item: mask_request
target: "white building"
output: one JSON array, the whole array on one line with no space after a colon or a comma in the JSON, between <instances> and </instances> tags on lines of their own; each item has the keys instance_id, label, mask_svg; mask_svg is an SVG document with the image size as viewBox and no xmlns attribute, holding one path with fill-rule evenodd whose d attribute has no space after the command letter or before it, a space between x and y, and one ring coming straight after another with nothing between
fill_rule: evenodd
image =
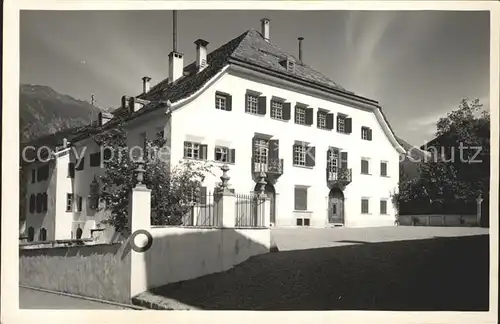
<instances>
[{"instance_id":1,"label":"white building","mask_svg":"<svg viewBox=\"0 0 500 324\"><path fill-rule=\"evenodd\" d=\"M270 41L270 21L263 18L261 31L249 30L208 54L208 42L200 39L196 41L196 61L184 67L183 55L174 50L169 55L169 77L150 88L150 77L143 78L143 93L135 97L122 97L122 106L113 113L126 118L129 145L141 145L145 137L152 138L159 132L163 132L170 150L170 168L183 159L209 160L230 165L230 184L239 194L255 191L260 171L265 171L268 183L266 189L268 196L272 198L272 223L276 226L385 226L394 224L395 214L390 198L391 192L397 188L399 177L399 156L406 151L398 142L378 103L346 90L297 58L283 51ZM49 187L34 189L39 183L31 184L30 192L48 192L50 214L42 222L36 213L28 213L26 228L34 227L36 239L42 225L47 231L47 239L75 237L79 227L82 231L82 237L89 237L98 220L105 213L91 209L88 201L94 174L103 171L90 165L91 155L100 150L87 134L88 129L70 138L71 145L79 151L86 146L82 170L75 170L73 177L68 177L68 163L74 163L74 157L60 152L53 164ZM215 176L208 176L203 185L210 191L216 186L221 172L217 168ZM113 118L109 121L100 116L102 127L113 127Z\"/></svg>"}]
</instances>

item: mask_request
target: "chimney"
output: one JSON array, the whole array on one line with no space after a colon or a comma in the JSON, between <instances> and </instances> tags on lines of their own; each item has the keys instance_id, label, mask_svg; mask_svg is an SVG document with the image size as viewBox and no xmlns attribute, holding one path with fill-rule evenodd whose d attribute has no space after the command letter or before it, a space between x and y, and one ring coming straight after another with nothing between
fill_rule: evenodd
<instances>
[{"instance_id":1,"label":"chimney","mask_svg":"<svg viewBox=\"0 0 500 324\"><path fill-rule=\"evenodd\" d=\"M198 69L201 70L206 67L207 63L206 61L207 59L207 50L206 46L210 43L202 39L199 39L194 42L196 45L196 64Z\"/></svg>"},{"instance_id":2,"label":"chimney","mask_svg":"<svg viewBox=\"0 0 500 324\"><path fill-rule=\"evenodd\" d=\"M142 78L143 84L143 93L146 93L150 91L150 82L151 78L146 76Z\"/></svg>"},{"instance_id":3,"label":"chimney","mask_svg":"<svg viewBox=\"0 0 500 324\"><path fill-rule=\"evenodd\" d=\"M268 18L265 18L261 19L261 33L265 40L268 41L269 41L270 35L269 36L270 21Z\"/></svg>"},{"instance_id":4,"label":"chimney","mask_svg":"<svg viewBox=\"0 0 500 324\"><path fill-rule=\"evenodd\" d=\"M302 37L298 37L299 45L299 61L303 62L302 61L303 58L302 53L302 42L304 38Z\"/></svg>"},{"instance_id":5,"label":"chimney","mask_svg":"<svg viewBox=\"0 0 500 324\"><path fill-rule=\"evenodd\" d=\"M177 52L177 12L175 9L173 12L173 51L169 55L169 78L170 82L174 82L181 77L182 77L183 73L184 64L183 63L183 54Z\"/></svg>"}]
</instances>

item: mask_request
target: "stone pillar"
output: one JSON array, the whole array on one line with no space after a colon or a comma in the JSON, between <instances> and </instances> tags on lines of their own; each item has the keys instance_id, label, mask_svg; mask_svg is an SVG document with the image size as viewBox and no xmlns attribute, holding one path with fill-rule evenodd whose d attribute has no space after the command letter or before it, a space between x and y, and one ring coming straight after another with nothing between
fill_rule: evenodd
<instances>
[{"instance_id":1,"label":"stone pillar","mask_svg":"<svg viewBox=\"0 0 500 324\"><path fill-rule=\"evenodd\" d=\"M258 198L259 202L258 203L257 220L258 219L257 225L266 227L270 227L270 199L266 196L265 191L265 187L267 183L265 180L267 174L263 171L261 171L259 176L260 178L259 182L260 188L260 192Z\"/></svg>"},{"instance_id":2,"label":"stone pillar","mask_svg":"<svg viewBox=\"0 0 500 324\"><path fill-rule=\"evenodd\" d=\"M217 205L217 212L221 221L221 226L224 228L235 228L236 208L236 197L234 193L230 190L228 186L228 182L230 178L227 174L227 172L229 169L228 165L224 164L220 169L224 172L220 178L222 181L221 189L216 194L215 198Z\"/></svg>"},{"instance_id":3,"label":"stone pillar","mask_svg":"<svg viewBox=\"0 0 500 324\"><path fill-rule=\"evenodd\" d=\"M142 183L144 171L142 161L138 161L140 167L136 168L138 184L132 189L129 200L129 228L131 234L138 230L145 230L150 232L151 200L151 190L149 189ZM148 289L147 280L147 263L145 254L146 252L137 252L130 248L130 262L131 266L130 273L130 296L132 297ZM138 235L134 240L134 245L141 247L146 245L147 236L143 235ZM126 242L130 245L130 241Z\"/></svg>"},{"instance_id":4,"label":"stone pillar","mask_svg":"<svg viewBox=\"0 0 500 324\"><path fill-rule=\"evenodd\" d=\"M476 200L477 204L477 226L481 227L481 223L482 209L482 205L483 199L481 195L480 194Z\"/></svg>"}]
</instances>

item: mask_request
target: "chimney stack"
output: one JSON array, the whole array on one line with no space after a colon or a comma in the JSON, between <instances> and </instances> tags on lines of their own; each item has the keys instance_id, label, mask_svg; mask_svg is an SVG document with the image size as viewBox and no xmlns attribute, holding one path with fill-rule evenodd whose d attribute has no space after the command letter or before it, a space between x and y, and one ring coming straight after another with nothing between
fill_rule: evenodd
<instances>
[{"instance_id":1,"label":"chimney stack","mask_svg":"<svg viewBox=\"0 0 500 324\"><path fill-rule=\"evenodd\" d=\"M150 91L150 82L151 78L147 76L146 76L142 78L143 84L143 93L146 93Z\"/></svg>"},{"instance_id":2,"label":"chimney stack","mask_svg":"<svg viewBox=\"0 0 500 324\"><path fill-rule=\"evenodd\" d=\"M270 19L266 18L262 18L261 21L261 33L263 37L266 41L269 41L270 35L269 36L270 23Z\"/></svg>"},{"instance_id":3,"label":"chimney stack","mask_svg":"<svg viewBox=\"0 0 500 324\"><path fill-rule=\"evenodd\" d=\"M196 45L196 64L199 70L201 70L206 67L207 61L206 63L207 57L207 50L206 46L210 43L202 39L199 39L194 42Z\"/></svg>"},{"instance_id":4,"label":"chimney stack","mask_svg":"<svg viewBox=\"0 0 500 324\"><path fill-rule=\"evenodd\" d=\"M299 45L299 61L303 62L302 61L303 59L302 52L302 42L304 38L302 37L298 37Z\"/></svg>"},{"instance_id":5,"label":"chimney stack","mask_svg":"<svg viewBox=\"0 0 500 324\"><path fill-rule=\"evenodd\" d=\"M183 71L184 67L183 60L183 54L177 52L177 12L175 9L173 12L173 51L169 55L169 80L174 83L178 79L183 76Z\"/></svg>"}]
</instances>

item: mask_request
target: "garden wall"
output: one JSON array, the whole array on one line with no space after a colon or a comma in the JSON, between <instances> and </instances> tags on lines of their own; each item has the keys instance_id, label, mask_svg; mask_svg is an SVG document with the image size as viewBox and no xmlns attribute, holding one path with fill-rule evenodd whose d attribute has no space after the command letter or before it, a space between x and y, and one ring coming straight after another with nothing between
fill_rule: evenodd
<instances>
[{"instance_id":1,"label":"garden wall","mask_svg":"<svg viewBox=\"0 0 500 324\"><path fill-rule=\"evenodd\" d=\"M111 244L89 245L76 246L32 248L28 249L19 248L19 264L20 268L19 283L23 285L47 289L124 303L130 303L130 254L125 244Z\"/></svg>"},{"instance_id":2,"label":"garden wall","mask_svg":"<svg viewBox=\"0 0 500 324\"><path fill-rule=\"evenodd\" d=\"M398 217L399 221L399 225L406 226L469 226L479 226L478 222L478 218L476 214L460 214L450 215L430 214L428 215L401 215Z\"/></svg>"}]
</instances>

